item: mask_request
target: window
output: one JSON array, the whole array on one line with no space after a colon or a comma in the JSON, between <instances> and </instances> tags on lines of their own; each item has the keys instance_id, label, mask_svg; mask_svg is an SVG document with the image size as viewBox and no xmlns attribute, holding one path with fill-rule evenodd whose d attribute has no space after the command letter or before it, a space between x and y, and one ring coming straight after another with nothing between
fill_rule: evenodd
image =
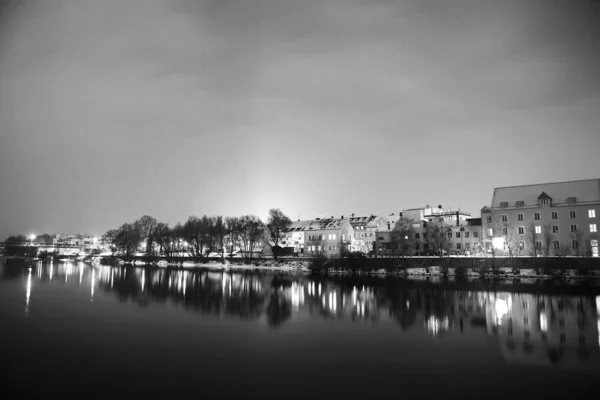
<instances>
[{"instance_id":1,"label":"window","mask_svg":"<svg viewBox=\"0 0 600 400\"><path fill-rule=\"evenodd\" d=\"M491 216L487 216L487 222L490 223L492 222L492 217Z\"/></svg>"},{"instance_id":2,"label":"window","mask_svg":"<svg viewBox=\"0 0 600 400\"><path fill-rule=\"evenodd\" d=\"M350 234L348 234L348 240L351 240L352 235Z\"/></svg>"},{"instance_id":3,"label":"window","mask_svg":"<svg viewBox=\"0 0 600 400\"><path fill-rule=\"evenodd\" d=\"M321 246L319 244L317 247L318 252L319 251L321 250Z\"/></svg>"},{"instance_id":4,"label":"window","mask_svg":"<svg viewBox=\"0 0 600 400\"><path fill-rule=\"evenodd\" d=\"M451 239L452 237L452 232L448 232L448 239Z\"/></svg>"},{"instance_id":5,"label":"window","mask_svg":"<svg viewBox=\"0 0 600 400\"><path fill-rule=\"evenodd\" d=\"M507 216L506 214L502 214L501 218L502 222L507 222Z\"/></svg>"},{"instance_id":6,"label":"window","mask_svg":"<svg viewBox=\"0 0 600 400\"><path fill-rule=\"evenodd\" d=\"M456 238L460 238L460 232L456 232Z\"/></svg>"},{"instance_id":7,"label":"window","mask_svg":"<svg viewBox=\"0 0 600 400\"><path fill-rule=\"evenodd\" d=\"M524 219L524 215L523 213L519 213L518 215L517 213L517 220L519 221L523 221Z\"/></svg>"},{"instance_id":8,"label":"window","mask_svg":"<svg viewBox=\"0 0 600 400\"><path fill-rule=\"evenodd\" d=\"M540 214L541 213L538 212L534 213L534 220L540 220Z\"/></svg>"},{"instance_id":9,"label":"window","mask_svg":"<svg viewBox=\"0 0 600 400\"><path fill-rule=\"evenodd\" d=\"M415 248L416 250L420 250L420 243L415 243Z\"/></svg>"},{"instance_id":10,"label":"window","mask_svg":"<svg viewBox=\"0 0 600 400\"><path fill-rule=\"evenodd\" d=\"M557 250L558 248L559 250L560 245L559 241L555 241L557 240L553 241L553 248Z\"/></svg>"},{"instance_id":11,"label":"window","mask_svg":"<svg viewBox=\"0 0 600 400\"><path fill-rule=\"evenodd\" d=\"M524 250L525 248L525 242L521 241L519 243L519 250Z\"/></svg>"},{"instance_id":12,"label":"window","mask_svg":"<svg viewBox=\"0 0 600 400\"><path fill-rule=\"evenodd\" d=\"M504 227L505 228L502 228L503 235L508 235L508 228Z\"/></svg>"},{"instance_id":13,"label":"window","mask_svg":"<svg viewBox=\"0 0 600 400\"><path fill-rule=\"evenodd\" d=\"M476 231L474 232L473 233L474 238L478 238L478 232Z\"/></svg>"},{"instance_id":14,"label":"window","mask_svg":"<svg viewBox=\"0 0 600 400\"><path fill-rule=\"evenodd\" d=\"M535 227L535 233L537 234L541 234L541 226L537 225Z\"/></svg>"},{"instance_id":15,"label":"window","mask_svg":"<svg viewBox=\"0 0 600 400\"><path fill-rule=\"evenodd\" d=\"M427 238L427 234L425 231L423 234L423 239L426 239Z\"/></svg>"},{"instance_id":16,"label":"window","mask_svg":"<svg viewBox=\"0 0 600 400\"><path fill-rule=\"evenodd\" d=\"M420 239L420 233L415 233L415 239L418 239L416 240Z\"/></svg>"},{"instance_id":17,"label":"window","mask_svg":"<svg viewBox=\"0 0 600 400\"><path fill-rule=\"evenodd\" d=\"M332 237L334 241L336 238L336 234L333 234Z\"/></svg>"},{"instance_id":18,"label":"window","mask_svg":"<svg viewBox=\"0 0 600 400\"><path fill-rule=\"evenodd\" d=\"M572 225L571 224L570 229L572 233L577 231L577 225Z\"/></svg>"},{"instance_id":19,"label":"window","mask_svg":"<svg viewBox=\"0 0 600 400\"><path fill-rule=\"evenodd\" d=\"M465 231L465 238L469 238L470 234L471 233L467 231L466 233Z\"/></svg>"},{"instance_id":20,"label":"window","mask_svg":"<svg viewBox=\"0 0 600 400\"><path fill-rule=\"evenodd\" d=\"M579 244L577 240L573 240L572 243L572 248L576 250L579 248Z\"/></svg>"},{"instance_id":21,"label":"window","mask_svg":"<svg viewBox=\"0 0 600 400\"><path fill-rule=\"evenodd\" d=\"M538 204L541 206L542 205L551 205L551 199L547 198L542 198L544 199L540 199Z\"/></svg>"},{"instance_id":22,"label":"window","mask_svg":"<svg viewBox=\"0 0 600 400\"><path fill-rule=\"evenodd\" d=\"M378 240L382 240L380 241L384 240L384 237L383 236L379 236Z\"/></svg>"},{"instance_id":23,"label":"window","mask_svg":"<svg viewBox=\"0 0 600 400\"><path fill-rule=\"evenodd\" d=\"M596 217L595 210L596 209L590 209L589 211L588 209L588 214L589 218L594 218Z\"/></svg>"},{"instance_id":24,"label":"window","mask_svg":"<svg viewBox=\"0 0 600 400\"><path fill-rule=\"evenodd\" d=\"M334 244L332 247L334 251L336 250L336 246Z\"/></svg>"},{"instance_id":25,"label":"window","mask_svg":"<svg viewBox=\"0 0 600 400\"><path fill-rule=\"evenodd\" d=\"M369 237L373 237L373 233L371 231L369 234Z\"/></svg>"},{"instance_id":26,"label":"window","mask_svg":"<svg viewBox=\"0 0 600 400\"><path fill-rule=\"evenodd\" d=\"M342 241L345 241L345 234L342 234Z\"/></svg>"},{"instance_id":27,"label":"window","mask_svg":"<svg viewBox=\"0 0 600 400\"><path fill-rule=\"evenodd\" d=\"M552 228L552 232L554 233L558 233L559 231L559 226L557 225L553 225Z\"/></svg>"},{"instance_id":28,"label":"window","mask_svg":"<svg viewBox=\"0 0 600 400\"><path fill-rule=\"evenodd\" d=\"M576 211L572 210L570 211L569 212L570 218L572 219L576 218Z\"/></svg>"},{"instance_id":29,"label":"window","mask_svg":"<svg viewBox=\"0 0 600 400\"><path fill-rule=\"evenodd\" d=\"M524 234L524 228L523 226L519 226L518 228L518 232L520 235Z\"/></svg>"},{"instance_id":30,"label":"window","mask_svg":"<svg viewBox=\"0 0 600 400\"><path fill-rule=\"evenodd\" d=\"M333 235L329 234L328 237L329 241L330 240L333 238L331 236Z\"/></svg>"},{"instance_id":31,"label":"window","mask_svg":"<svg viewBox=\"0 0 600 400\"><path fill-rule=\"evenodd\" d=\"M503 249L506 250L507 250L508 246L508 242L504 241L503 244Z\"/></svg>"},{"instance_id":32,"label":"window","mask_svg":"<svg viewBox=\"0 0 600 400\"><path fill-rule=\"evenodd\" d=\"M567 203L570 204L576 204L576 198L574 197L568 197L567 199Z\"/></svg>"},{"instance_id":33,"label":"window","mask_svg":"<svg viewBox=\"0 0 600 400\"><path fill-rule=\"evenodd\" d=\"M333 250L332 249L330 245L329 247L329 251Z\"/></svg>"},{"instance_id":34,"label":"window","mask_svg":"<svg viewBox=\"0 0 600 400\"><path fill-rule=\"evenodd\" d=\"M493 232L492 228L489 228L488 230L488 234L489 236L493 236Z\"/></svg>"},{"instance_id":35,"label":"window","mask_svg":"<svg viewBox=\"0 0 600 400\"><path fill-rule=\"evenodd\" d=\"M535 249L537 250L541 250L542 248L542 242L540 241L536 241L535 244Z\"/></svg>"},{"instance_id":36,"label":"window","mask_svg":"<svg viewBox=\"0 0 600 400\"><path fill-rule=\"evenodd\" d=\"M516 207L524 207L524 201L516 201Z\"/></svg>"},{"instance_id":37,"label":"window","mask_svg":"<svg viewBox=\"0 0 600 400\"><path fill-rule=\"evenodd\" d=\"M508 202L501 202L500 204L500 208L508 208Z\"/></svg>"},{"instance_id":38,"label":"window","mask_svg":"<svg viewBox=\"0 0 600 400\"><path fill-rule=\"evenodd\" d=\"M554 211L551 213L552 219L558 219L558 212Z\"/></svg>"},{"instance_id":39,"label":"window","mask_svg":"<svg viewBox=\"0 0 600 400\"><path fill-rule=\"evenodd\" d=\"M590 224L590 232L597 232L597 229L596 224Z\"/></svg>"}]
</instances>

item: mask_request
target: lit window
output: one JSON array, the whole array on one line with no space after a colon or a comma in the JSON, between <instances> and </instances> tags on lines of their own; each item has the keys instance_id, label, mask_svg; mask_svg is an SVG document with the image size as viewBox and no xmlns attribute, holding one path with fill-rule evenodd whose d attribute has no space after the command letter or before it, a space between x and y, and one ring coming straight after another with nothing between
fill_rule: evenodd
<instances>
[{"instance_id":1,"label":"lit window","mask_svg":"<svg viewBox=\"0 0 600 400\"><path fill-rule=\"evenodd\" d=\"M551 213L552 219L558 219L558 212L554 211Z\"/></svg>"},{"instance_id":2,"label":"lit window","mask_svg":"<svg viewBox=\"0 0 600 400\"><path fill-rule=\"evenodd\" d=\"M525 248L525 242L521 241L520 243L519 241L519 250L524 250Z\"/></svg>"},{"instance_id":3,"label":"lit window","mask_svg":"<svg viewBox=\"0 0 600 400\"><path fill-rule=\"evenodd\" d=\"M596 224L590 224L590 232L597 232L597 228Z\"/></svg>"},{"instance_id":4,"label":"lit window","mask_svg":"<svg viewBox=\"0 0 600 400\"><path fill-rule=\"evenodd\" d=\"M523 221L524 219L524 214L520 213L518 214L517 215L517 220L519 221Z\"/></svg>"},{"instance_id":5,"label":"lit window","mask_svg":"<svg viewBox=\"0 0 600 400\"><path fill-rule=\"evenodd\" d=\"M554 233L558 233L559 231L559 226L557 225L553 225L552 228L552 232Z\"/></svg>"},{"instance_id":6,"label":"lit window","mask_svg":"<svg viewBox=\"0 0 600 400\"><path fill-rule=\"evenodd\" d=\"M570 226L571 232L576 232L577 230L577 225L572 225Z\"/></svg>"},{"instance_id":7,"label":"lit window","mask_svg":"<svg viewBox=\"0 0 600 400\"><path fill-rule=\"evenodd\" d=\"M535 233L537 234L541 234L541 226L537 225L535 227Z\"/></svg>"},{"instance_id":8,"label":"lit window","mask_svg":"<svg viewBox=\"0 0 600 400\"><path fill-rule=\"evenodd\" d=\"M576 218L576 211L572 210L570 211L569 212L570 218L572 219Z\"/></svg>"},{"instance_id":9,"label":"lit window","mask_svg":"<svg viewBox=\"0 0 600 400\"><path fill-rule=\"evenodd\" d=\"M534 220L540 220L540 214L541 213L538 212L534 213Z\"/></svg>"},{"instance_id":10,"label":"lit window","mask_svg":"<svg viewBox=\"0 0 600 400\"><path fill-rule=\"evenodd\" d=\"M595 218L596 216L595 211L594 209L590 209L589 211L588 209L588 214L589 218Z\"/></svg>"},{"instance_id":11,"label":"lit window","mask_svg":"<svg viewBox=\"0 0 600 400\"><path fill-rule=\"evenodd\" d=\"M488 235L491 236L493 235L493 231L492 228L489 228L488 231Z\"/></svg>"},{"instance_id":12,"label":"lit window","mask_svg":"<svg viewBox=\"0 0 600 400\"><path fill-rule=\"evenodd\" d=\"M333 241L334 240L336 239L336 235L334 233L332 236Z\"/></svg>"},{"instance_id":13,"label":"lit window","mask_svg":"<svg viewBox=\"0 0 600 400\"><path fill-rule=\"evenodd\" d=\"M524 235L524 228L523 226L519 226L518 229L518 233L522 235L523 233Z\"/></svg>"},{"instance_id":14,"label":"lit window","mask_svg":"<svg viewBox=\"0 0 600 400\"><path fill-rule=\"evenodd\" d=\"M505 214L504 213L501 217L502 222L507 222L507 215Z\"/></svg>"}]
</instances>

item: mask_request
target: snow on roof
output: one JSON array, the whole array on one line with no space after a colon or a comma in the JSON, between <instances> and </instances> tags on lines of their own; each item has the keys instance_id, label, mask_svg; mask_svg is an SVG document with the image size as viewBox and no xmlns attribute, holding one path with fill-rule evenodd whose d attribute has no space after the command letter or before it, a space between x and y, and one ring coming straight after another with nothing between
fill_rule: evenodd
<instances>
[{"instance_id":1,"label":"snow on roof","mask_svg":"<svg viewBox=\"0 0 600 400\"><path fill-rule=\"evenodd\" d=\"M600 202L600 179L548 183L495 188L491 208L499 208L501 202L508 202L508 207L514 207L517 201L524 201L524 206L528 206L537 205L539 196L543 193L552 198L555 204L566 203L568 198L574 197L577 203L590 202Z\"/></svg>"}]
</instances>

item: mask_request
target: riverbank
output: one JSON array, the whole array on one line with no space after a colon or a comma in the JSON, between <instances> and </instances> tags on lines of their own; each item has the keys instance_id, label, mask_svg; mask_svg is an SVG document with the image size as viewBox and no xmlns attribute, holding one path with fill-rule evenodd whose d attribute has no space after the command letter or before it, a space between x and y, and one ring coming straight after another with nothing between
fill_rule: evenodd
<instances>
[{"instance_id":1,"label":"riverbank","mask_svg":"<svg viewBox=\"0 0 600 400\"><path fill-rule=\"evenodd\" d=\"M478 268L446 268L438 266L405 268L385 268L375 269L355 267L351 268L330 267L314 268L309 260L280 261L272 260L257 260L247 263L241 260L233 260L226 259L225 263L213 261L201 263L187 261L176 264L169 264L164 261L153 265L177 269L191 269L204 268L220 270L255 270L315 273L330 275L360 275L393 276L410 278L421 277L445 277L477 279L531 279L600 280L600 270L563 269L536 273L535 269L524 269L514 270L508 267L501 267L493 270ZM139 262L131 265L146 265Z\"/></svg>"}]
</instances>

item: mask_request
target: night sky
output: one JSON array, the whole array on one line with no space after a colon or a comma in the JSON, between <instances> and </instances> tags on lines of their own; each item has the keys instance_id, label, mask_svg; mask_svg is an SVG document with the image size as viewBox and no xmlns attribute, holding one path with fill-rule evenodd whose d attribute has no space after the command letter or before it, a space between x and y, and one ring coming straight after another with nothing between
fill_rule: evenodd
<instances>
[{"instance_id":1,"label":"night sky","mask_svg":"<svg viewBox=\"0 0 600 400\"><path fill-rule=\"evenodd\" d=\"M14 233L88 233L98 235L147 213L168 224L183 221L190 215L230 215L255 214L266 219L268 209L277 207L294 219L355 214L385 214L428 204L460 208L478 216L481 207L490 203L494 187L600 177L600 3L587 0L360 1L232 0L190 1L117 0L2 1L0 25L0 240Z\"/></svg>"}]
</instances>

